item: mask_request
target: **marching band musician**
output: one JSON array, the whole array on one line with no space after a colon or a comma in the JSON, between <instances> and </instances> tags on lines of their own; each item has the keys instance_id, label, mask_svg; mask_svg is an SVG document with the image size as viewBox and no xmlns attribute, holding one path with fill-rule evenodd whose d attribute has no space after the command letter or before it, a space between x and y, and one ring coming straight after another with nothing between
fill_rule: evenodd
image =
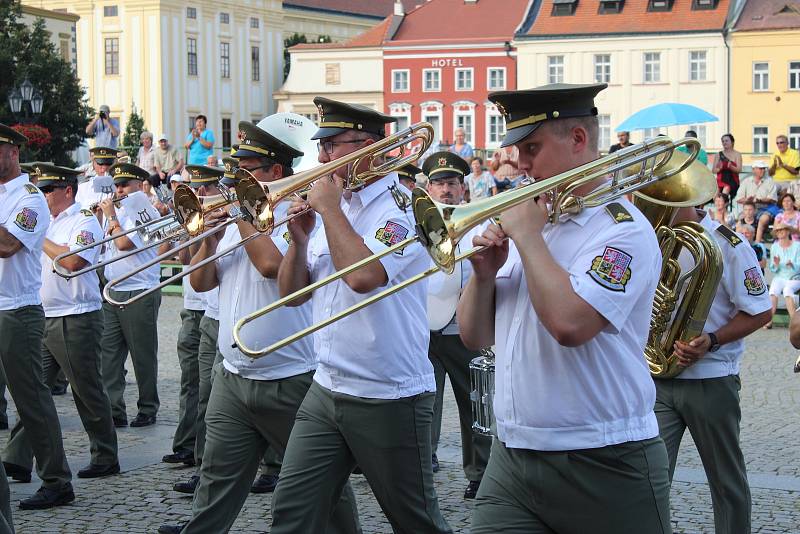
<instances>
[{"instance_id":1,"label":"marching band musician","mask_svg":"<svg viewBox=\"0 0 800 534\"><path fill-rule=\"evenodd\" d=\"M112 420L110 403L102 383L100 367L101 362L100 343L103 325L101 309L102 300L96 276L92 274L80 276L68 281L53 271L53 260L59 255L91 244L102 237L102 229L93 213L80 207L75 201L78 171L47 164L35 164L32 171L38 176L38 186L45 196L50 210L51 221L44 240L41 261L42 288L41 294L45 317L45 332L43 343L45 383L51 388L61 368L71 383L77 410L90 441L91 460L88 466L78 472L78 478L96 478L119 473L117 438ZM95 247L63 260L61 265L71 271L77 271L95 262L100 251ZM29 428L24 427L9 440L8 449L19 448L16 455L24 455L27 459L26 465L31 465L33 454L28 441ZM56 365L48 365L48 361L54 361Z\"/></svg>"},{"instance_id":2,"label":"marching band musician","mask_svg":"<svg viewBox=\"0 0 800 534\"><path fill-rule=\"evenodd\" d=\"M159 400L157 388L158 350L157 320L161 299L161 292L156 292L122 309L107 302L103 303L104 329L101 343L103 381L111 403L113 420L116 427L128 426L124 394L125 387L124 366L129 352L132 360L138 388L138 414L130 423L130 427L141 427L154 424L159 407ZM108 223L106 233L111 236L158 218L159 214L141 190L141 183L150 176L146 171L130 163L116 163L110 169L118 197L128 195L120 204L118 212L113 198L106 198L100 202L99 207ZM159 284L160 266L155 265L127 279L109 292L110 297L118 301L125 300ZM157 252L149 248L105 267L105 278L113 280L153 259ZM107 253L111 258L144 245L137 231L116 238L111 242Z\"/></svg>"},{"instance_id":3,"label":"marching band musician","mask_svg":"<svg viewBox=\"0 0 800 534\"><path fill-rule=\"evenodd\" d=\"M691 221L699 223L717 242L722 252L723 274L705 324L703 333L687 343L676 341L675 352L684 371L673 379L655 379L656 395L655 411L669 458L669 474L672 481L682 437L686 429L690 431L708 478L714 513L715 530L717 534L751 532L751 496L739 436L741 416L739 393L741 386L739 372L744 350L744 338L771 320L771 303L756 255L747 240L708 216L705 212L690 207L679 209L674 222Z\"/></svg>"},{"instance_id":4,"label":"marching band musician","mask_svg":"<svg viewBox=\"0 0 800 534\"><path fill-rule=\"evenodd\" d=\"M45 509L74 501L70 470L63 446L61 429L53 399L43 377L42 362L42 344L45 322L40 291L42 285L41 262L42 246L50 221L47 201L39 189L29 182L27 174L20 174L19 149L28 139L4 124L0 124L0 281L0 357L7 381L7 386L17 408L19 420L12 436L24 426L30 446L36 459L37 473L43 484L34 495L20 502L21 509ZM3 452L5 472L0 472L0 509L8 526L0 522L0 529L12 525L6 474L15 480L26 482L31 480L32 461L17 447Z\"/></svg>"},{"instance_id":5,"label":"marching band musician","mask_svg":"<svg viewBox=\"0 0 800 534\"><path fill-rule=\"evenodd\" d=\"M100 191L96 191L94 182L96 177L109 176L109 169L115 163L117 155L117 150L107 147L100 146L89 149L92 160L92 174L86 181L79 183L75 201L84 209L89 209L106 198L112 196L113 192L113 188L109 186L108 190Z\"/></svg>"},{"instance_id":6,"label":"marching band musician","mask_svg":"<svg viewBox=\"0 0 800 534\"><path fill-rule=\"evenodd\" d=\"M224 360L215 369L206 414L206 438L199 483L194 494L192 517L186 525L162 525L158 532L167 533L228 532L245 502L261 459L269 445L282 454L286 448L298 408L311 384L316 358L310 339L302 340L262 359L250 359L233 346L233 327L238 319L278 299L277 273L279 265L289 246L290 236L284 227L276 227L271 234L250 240L248 244L192 273L189 280L196 291L208 291L218 286L220 303L219 348ZM233 156L237 158L239 168L247 170L260 182L267 183L292 175L292 160L303 153L250 122L241 121L239 125L240 146ZM253 345L269 344L308 326L311 314L309 305L296 309L285 308L243 333ZM205 238L192 260L194 264L256 232L256 228L244 219L227 228L222 238L215 234ZM360 532L353 494L348 485L347 497L340 500L328 532L354 533ZM278 221L285 213L286 207L279 206L275 215ZM228 214L218 213L211 216L212 224ZM324 532L328 522L327 518L318 532Z\"/></svg>"},{"instance_id":7,"label":"marching band musician","mask_svg":"<svg viewBox=\"0 0 800 534\"><path fill-rule=\"evenodd\" d=\"M488 461L492 438L472 431L472 410L470 398L471 388L469 366L470 361L479 356L478 352L467 349L459 337L459 328L455 309L461 291L469 279L471 272L468 262L458 262L452 275L437 272L428 282L428 315L430 331L429 357L434 367L437 388L432 431L433 464L434 470L438 469L436 453L440 435L445 377L449 376L458 408L461 436L463 470L469 482L464 494L464 498L471 499L475 497ZM462 204L465 192L464 176L470 172L470 166L462 157L448 151L432 153L424 162L423 171L428 178L427 191L434 200L451 205Z\"/></svg>"},{"instance_id":8,"label":"marching band musician","mask_svg":"<svg viewBox=\"0 0 800 534\"><path fill-rule=\"evenodd\" d=\"M489 248L471 258L474 271L457 308L461 336L466 346L475 349L496 343L496 390L494 400L497 434L473 513L472 534L547 532L570 533L670 532L668 462L653 409L656 394L643 353L662 258L653 230L644 216L625 198L573 214L563 214L556 225L547 223L547 205L541 196L507 210L472 244ZM506 119L507 133L502 145L518 147L520 171L540 180L598 159L598 123L593 99L606 85L553 84L529 90L496 92L489 95ZM583 195L602 185L603 178L579 187L574 194Z\"/></svg>"},{"instance_id":9,"label":"marching band musician","mask_svg":"<svg viewBox=\"0 0 800 534\"><path fill-rule=\"evenodd\" d=\"M273 534L323 532L333 504L357 464L361 469L395 532L452 532L440 512L433 483L430 430L435 387L434 370L426 355L428 340L425 307L426 284L418 284L314 333L314 348L319 358L314 380L297 415L273 500ZM408 237L414 226L410 217L393 200L392 188L399 187L396 172L383 176L358 191L342 191L350 165L316 181L307 196L307 204L321 217L323 226L312 236L316 216L310 212L289 222L291 242L277 275L281 294L286 295ZM315 323L383 288L425 270L431 261L422 247L412 245L401 252L392 254L314 292L311 302ZM320 114L320 128L314 137L320 141L319 161L324 164L383 139L386 125L396 119L368 108L319 97L314 99ZM307 205L297 202L288 213L300 213Z\"/></svg>"}]
</instances>

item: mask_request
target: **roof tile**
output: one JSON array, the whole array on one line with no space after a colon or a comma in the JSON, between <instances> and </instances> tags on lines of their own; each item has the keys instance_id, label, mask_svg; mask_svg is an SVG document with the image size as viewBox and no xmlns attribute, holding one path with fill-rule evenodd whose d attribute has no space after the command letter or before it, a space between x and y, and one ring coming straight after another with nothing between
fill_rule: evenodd
<instances>
[{"instance_id":1,"label":"roof tile","mask_svg":"<svg viewBox=\"0 0 800 534\"><path fill-rule=\"evenodd\" d=\"M748 0L734 27L736 31L749 31L771 29L800 29L800 1L782 0Z\"/></svg>"},{"instance_id":2,"label":"roof tile","mask_svg":"<svg viewBox=\"0 0 800 534\"><path fill-rule=\"evenodd\" d=\"M394 4L395 0L284 0L283 5L297 7L341 12L347 14L363 15L375 17L386 17L394 12ZM424 2L426 0L402 0L406 12L412 10L415 6Z\"/></svg>"}]
</instances>

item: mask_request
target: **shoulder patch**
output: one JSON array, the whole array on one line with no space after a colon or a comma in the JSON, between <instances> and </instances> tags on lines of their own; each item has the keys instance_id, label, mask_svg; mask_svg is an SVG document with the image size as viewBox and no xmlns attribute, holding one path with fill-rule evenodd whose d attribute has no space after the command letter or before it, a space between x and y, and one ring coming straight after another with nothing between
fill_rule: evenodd
<instances>
[{"instance_id":1,"label":"shoulder patch","mask_svg":"<svg viewBox=\"0 0 800 534\"><path fill-rule=\"evenodd\" d=\"M611 216L615 223L630 222L634 220L633 217L627 209L618 202L612 202L614 203L607 204L605 208L606 212Z\"/></svg>"},{"instance_id":2,"label":"shoulder patch","mask_svg":"<svg viewBox=\"0 0 800 534\"><path fill-rule=\"evenodd\" d=\"M77 235L76 240L76 244L84 246L94 243L95 240L92 232L84 230Z\"/></svg>"},{"instance_id":3,"label":"shoulder patch","mask_svg":"<svg viewBox=\"0 0 800 534\"><path fill-rule=\"evenodd\" d=\"M632 274L630 267L632 256L619 249L606 246L602 255L594 258L590 267L587 273L595 282L609 290L623 292Z\"/></svg>"},{"instance_id":4,"label":"shoulder patch","mask_svg":"<svg viewBox=\"0 0 800 534\"><path fill-rule=\"evenodd\" d=\"M379 242L383 243L388 247L389 247L403 240L407 237L409 230L403 226L393 221L387 221L384 227L380 228L376 231L375 237ZM403 251L401 250L397 252L401 256Z\"/></svg>"},{"instance_id":5,"label":"shoulder patch","mask_svg":"<svg viewBox=\"0 0 800 534\"><path fill-rule=\"evenodd\" d=\"M86 209L81 209L80 211L84 216L89 217L93 216L93 214L90 210Z\"/></svg>"},{"instance_id":6,"label":"shoulder patch","mask_svg":"<svg viewBox=\"0 0 800 534\"><path fill-rule=\"evenodd\" d=\"M742 238L738 236L735 232L725 226L721 225L715 230L718 232L734 247L742 243Z\"/></svg>"},{"instance_id":7,"label":"shoulder patch","mask_svg":"<svg viewBox=\"0 0 800 534\"><path fill-rule=\"evenodd\" d=\"M763 294L766 290L766 285L759 267L753 267L744 271L744 280L743 282L748 294L754 296Z\"/></svg>"},{"instance_id":8,"label":"shoulder patch","mask_svg":"<svg viewBox=\"0 0 800 534\"><path fill-rule=\"evenodd\" d=\"M16 216L14 222L19 228L26 232L33 232L36 228L38 217L38 213L32 209L25 207Z\"/></svg>"},{"instance_id":9,"label":"shoulder patch","mask_svg":"<svg viewBox=\"0 0 800 534\"><path fill-rule=\"evenodd\" d=\"M33 194L39 193L41 191L34 185L29 183L24 185L24 187L28 193Z\"/></svg>"},{"instance_id":10,"label":"shoulder patch","mask_svg":"<svg viewBox=\"0 0 800 534\"><path fill-rule=\"evenodd\" d=\"M284 232L282 236L286 243L290 245L292 244L292 241L291 236L289 231L288 230Z\"/></svg>"}]
</instances>

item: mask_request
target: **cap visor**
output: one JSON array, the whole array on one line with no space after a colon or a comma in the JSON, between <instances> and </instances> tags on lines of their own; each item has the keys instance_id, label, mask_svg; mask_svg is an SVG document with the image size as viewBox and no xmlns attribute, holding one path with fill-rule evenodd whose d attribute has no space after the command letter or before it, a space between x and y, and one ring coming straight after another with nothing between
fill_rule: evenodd
<instances>
[{"instance_id":1,"label":"cap visor","mask_svg":"<svg viewBox=\"0 0 800 534\"><path fill-rule=\"evenodd\" d=\"M534 132L542 123L537 123L517 128L508 131L500 146L501 148L513 145L521 141Z\"/></svg>"},{"instance_id":2,"label":"cap visor","mask_svg":"<svg viewBox=\"0 0 800 534\"><path fill-rule=\"evenodd\" d=\"M112 158L95 158L94 161L99 164L102 165L113 165L116 159Z\"/></svg>"},{"instance_id":3,"label":"cap visor","mask_svg":"<svg viewBox=\"0 0 800 534\"><path fill-rule=\"evenodd\" d=\"M316 140L334 136L346 132L350 130L346 128L319 128L317 132L311 138L311 140Z\"/></svg>"},{"instance_id":4,"label":"cap visor","mask_svg":"<svg viewBox=\"0 0 800 534\"><path fill-rule=\"evenodd\" d=\"M220 181L221 184L226 186L227 187L231 187L235 185L236 181L235 179L231 178L223 177Z\"/></svg>"},{"instance_id":5,"label":"cap visor","mask_svg":"<svg viewBox=\"0 0 800 534\"><path fill-rule=\"evenodd\" d=\"M240 145L240 148L230 157L239 158L248 158L255 157L253 158L267 157L260 153L248 150L246 148L244 145Z\"/></svg>"},{"instance_id":6,"label":"cap visor","mask_svg":"<svg viewBox=\"0 0 800 534\"><path fill-rule=\"evenodd\" d=\"M454 177L456 178L463 179L464 175L456 172L448 171L440 171L432 174L428 179L430 181L435 181L441 179L445 179ZM415 178L408 178L413 180Z\"/></svg>"},{"instance_id":7,"label":"cap visor","mask_svg":"<svg viewBox=\"0 0 800 534\"><path fill-rule=\"evenodd\" d=\"M41 188L41 187L45 187L55 185L75 185L75 183L62 180L55 180L39 179L36 185Z\"/></svg>"}]
</instances>

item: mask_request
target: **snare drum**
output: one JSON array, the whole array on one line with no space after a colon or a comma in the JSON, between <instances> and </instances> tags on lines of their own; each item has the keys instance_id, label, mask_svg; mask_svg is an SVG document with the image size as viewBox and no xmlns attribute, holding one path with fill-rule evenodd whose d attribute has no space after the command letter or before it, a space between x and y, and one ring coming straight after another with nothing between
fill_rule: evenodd
<instances>
[{"instance_id":1,"label":"snare drum","mask_svg":"<svg viewBox=\"0 0 800 534\"><path fill-rule=\"evenodd\" d=\"M481 356L472 360L469 365L471 386L470 398L472 406L473 418L472 431L484 435L492 435L495 419L493 408L493 400L495 389L495 356L491 349L482 349Z\"/></svg>"}]
</instances>

